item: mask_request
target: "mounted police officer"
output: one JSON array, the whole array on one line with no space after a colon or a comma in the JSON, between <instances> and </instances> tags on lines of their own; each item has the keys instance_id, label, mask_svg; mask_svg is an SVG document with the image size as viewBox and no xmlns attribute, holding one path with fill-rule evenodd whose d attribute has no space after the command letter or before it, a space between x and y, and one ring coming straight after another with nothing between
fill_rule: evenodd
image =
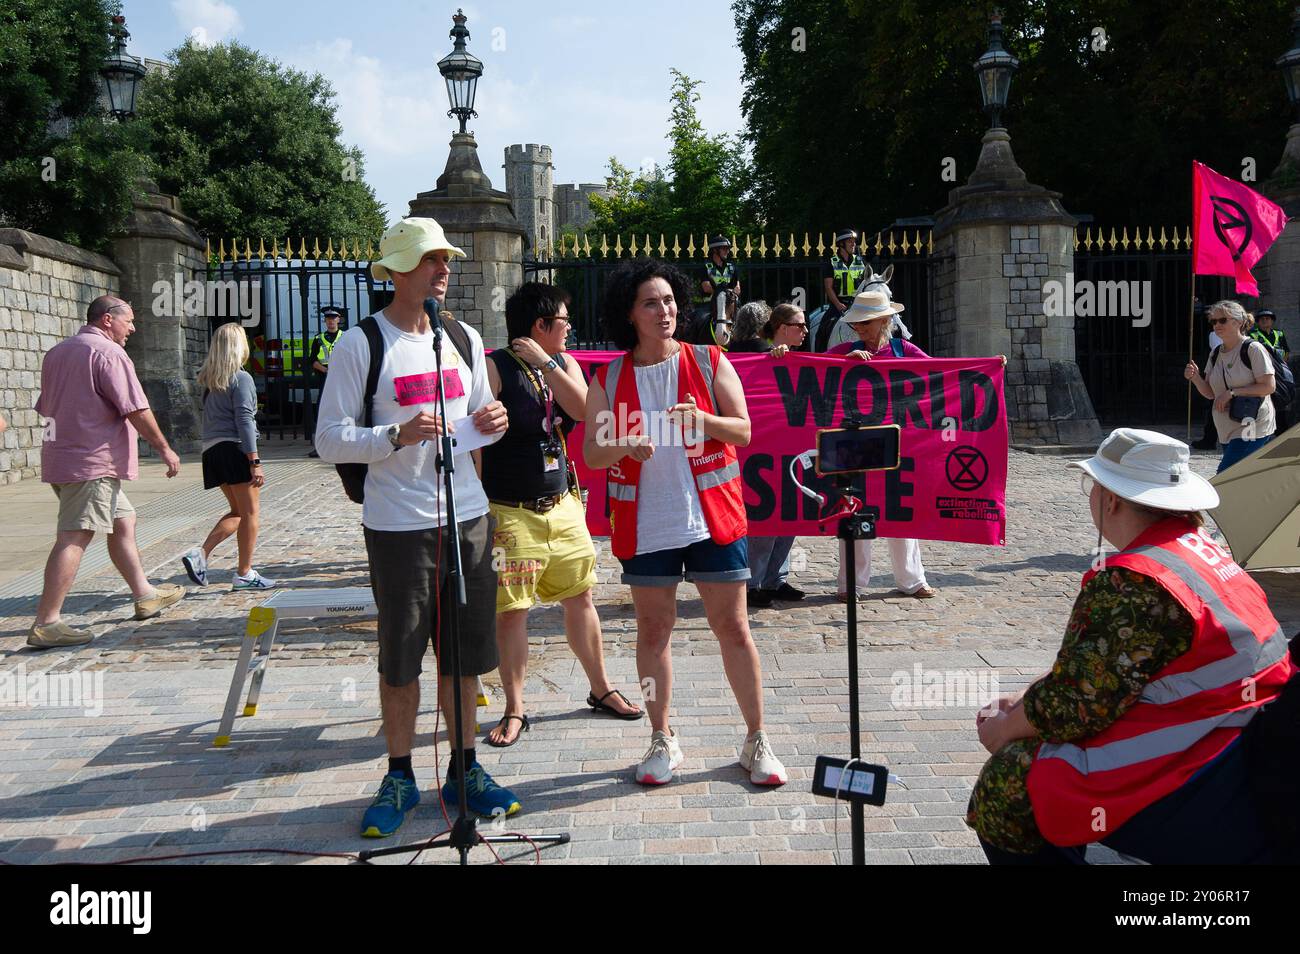
<instances>
[{"instance_id":1,"label":"mounted police officer","mask_svg":"<svg viewBox=\"0 0 1300 954\"><path fill-rule=\"evenodd\" d=\"M831 332L852 303L867 273L865 261L856 253L858 238L855 230L846 227L835 234L835 251L822 269L823 283L827 300L827 311L821 319L813 350L821 352L826 350Z\"/></svg>"},{"instance_id":2,"label":"mounted police officer","mask_svg":"<svg viewBox=\"0 0 1300 954\"><path fill-rule=\"evenodd\" d=\"M722 235L714 235L711 239L709 245L710 256L705 265L705 276L699 286L701 293L700 304L708 304L718 292L724 290L733 291L738 299L741 293L741 287L735 262L731 258L731 242Z\"/></svg>"},{"instance_id":3,"label":"mounted police officer","mask_svg":"<svg viewBox=\"0 0 1300 954\"><path fill-rule=\"evenodd\" d=\"M311 340L308 362L311 370L308 376L310 386L316 390L317 397L313 405L313 416L307 431L309 435L314 434L315 422L319 416L319 396L323 394L331 353L341 333L339 325L342 315L342 309L329 304L320 310L325 329ZM308 456L315 458L319 456L314 449Z\"/></svg>"}]
</instances>

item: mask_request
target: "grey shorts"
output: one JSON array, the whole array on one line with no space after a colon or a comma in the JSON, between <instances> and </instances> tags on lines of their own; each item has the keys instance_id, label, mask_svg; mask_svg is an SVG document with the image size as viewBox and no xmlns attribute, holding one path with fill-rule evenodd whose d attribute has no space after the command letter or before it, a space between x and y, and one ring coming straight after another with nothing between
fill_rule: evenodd
<instances>
[{"instance_id":1,"label":"grey shorts","mask_svg":"<svg viewBox=\"0 0 1300 954\"><path fill-rule=\"evenodd\" d=\"M82 482L50 484L59 501L57 528L60 532L84 530L113 533L114 521L135 512L121 487L121 480L113 477L102 477Z\"/></svg>"},{"instance_id":2,"label":"grey shorts","mask_svg":"<svg viewBox=\"0 0 1300 954\"><path fill-rule=\"evenodd\" d=\"M364 528L373 593L378 612L379 671L388 686L399 687L411 683L421 675L423 658L437 629L439 641L434 643L442 675L451 673L449 601L453 598L448 583L450 540L445 528L442 532L442 556L435 568L435 552L440 530L380 531ZM495 630L497 574L493 566L492 544L495 522L490 513L458 524L468 605L459 608L458 626L462 676L477 676L491 671L499 665Z\"/></svg>"}]
</instances>

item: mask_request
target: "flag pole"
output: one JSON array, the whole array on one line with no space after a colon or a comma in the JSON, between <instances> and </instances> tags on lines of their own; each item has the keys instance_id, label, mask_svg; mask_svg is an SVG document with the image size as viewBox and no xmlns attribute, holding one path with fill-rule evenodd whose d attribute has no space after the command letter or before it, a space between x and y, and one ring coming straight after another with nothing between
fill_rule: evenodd
<instances>
[{"instance_id":1,"label":"flag pole","mask_svg":"<svg viewBox=\"0 0 1300 954\"><path fill-rule=\"evenodd\" d=\"M1194 362L1194 349L1195 327L1194 323L1195 307L1195 259L1194 253L1189 262L1189 268L1191 273L1190 282L1189 307L1189 363ZM1192 442L1191 438L1192 426L1192 381L1187 379L1187 409L1186 442L1189 446Z\"/></svg>"}]
</instances>

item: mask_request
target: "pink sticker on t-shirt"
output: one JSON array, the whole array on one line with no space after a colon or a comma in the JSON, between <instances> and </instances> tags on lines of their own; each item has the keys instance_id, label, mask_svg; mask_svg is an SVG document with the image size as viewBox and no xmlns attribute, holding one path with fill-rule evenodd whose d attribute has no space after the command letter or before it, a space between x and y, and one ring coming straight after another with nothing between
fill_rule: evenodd
<instances>
[{"instance_id":1,"label":"pink sticker on t-shirt","mask_svg":"<svg viewBox=\"0 0 1300 954\"><path fill-rule=\"evenodd\" d=\"M436 402L437 398L436 372L425 373L401 376L394 379L397 403L403 407ZM463 396L465 392L459 373L456 369L443 370L443 378L446 389L446 398L450 400Z\"/></svg>"}]
</instances>

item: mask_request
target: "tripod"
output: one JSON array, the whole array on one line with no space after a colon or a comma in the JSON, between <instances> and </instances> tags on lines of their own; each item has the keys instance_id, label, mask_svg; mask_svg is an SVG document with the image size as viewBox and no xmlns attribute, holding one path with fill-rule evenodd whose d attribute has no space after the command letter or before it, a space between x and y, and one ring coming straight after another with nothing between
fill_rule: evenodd
<instances>
[{"instance_id":1,"label":"tripod","mask_svg":"<svg viewBox=\"0 0 1300 954\"><path fill-rule=\"evenodd\" d=\"M453 752L460 751L463 727L459 615L461 607L467 603L457 519L451 434L446 426L447 420L442 358L443 324L437 299L427 298L424 305L433 329L437 387L437 414L444 424L435 465L442 471L446 504L445 525L450 531L448 535L450 555L448 578L451 597L442 611L449 613L450 653L454 699L454 713L452 718ZM453 761L458 783L458 814L449 834L417 845L399 846L361 852L358 857L364 864L374 857L421 851L430 848L450 847L458 852L460 865L467 865L470 850L480 841L492 844L564 844L570 841L569 834L526 837L522 835L480 835L476 830L477 820L468 811L465 762L463 757L454 757Z\"/></svg>"},{"instance_id":2,"label":"tripod","mask_svg":"<svg viewBox=\"0 0 1300 954\"><path fill-rule=\"evenodd\" d=\"M876 523L880 515L879 508L862 506L856 497L852 496L854 478L850 475L838 475L836 479L836 488L847 503L860 505L839 520L837 538L844 541L847 600L847 638L850 712L850 753L852 761L860 760L860 710L858 680L857 635L857 601L855 541L876 539ZM850 803L852 850L852 864L865 865L864 805L860 800L852 799Z\"/></svg>"}]
</instances>

